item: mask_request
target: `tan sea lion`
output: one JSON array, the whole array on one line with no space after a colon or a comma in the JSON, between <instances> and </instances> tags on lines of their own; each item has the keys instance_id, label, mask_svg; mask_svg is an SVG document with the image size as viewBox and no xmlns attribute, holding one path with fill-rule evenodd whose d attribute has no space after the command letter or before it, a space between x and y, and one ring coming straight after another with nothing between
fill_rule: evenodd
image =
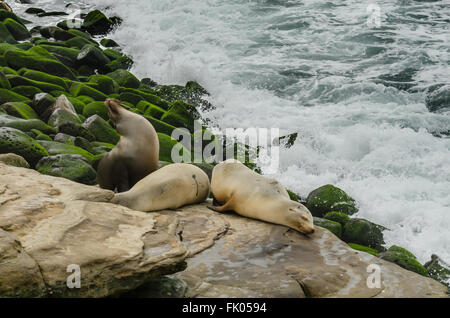
<instances>
[{"instance_id":1,"label":"tan sea lion","mask_svg":"<svg viewBox=\"0 0 450 318\"><path fill-rule=\"evenodd\" d=\"M194 165L181 163L167 165L145 177L137 183L128 191L115 194L111 202L125 206L135 210L147 212L168 209L175 209L185 205L204 202L210 193L210 183L207 174L202 170Z\"/></svg>"},{"instance_id":2,"label":"tan sea lion","mask_svg":"<svg viewBox=\"0 0 450 318\"><path fill-rule=\"evenodd\" d=\"M224 205L208 207L216 212L222 212L231 210L243 216L261 220L268 222L287 226L305 234L310 234L314 232L313 218L309 210L303 205L290 199L289 195L286 190L277 180L265 177L253 171L237 160L229 159L215 166L212 173L211 188L215 201Z\"/></svg>"},{"instance_id":3,"label":"tan sea lion","mask_svg":"<svg viewBox=\"0 0 450 318\"><path fill-rule=\"evenodd\" d=\"M97 179L101 188L113 190L117 189L118 192L122 192L127 191L131 188L139 181L157 169L159 156L159 140L155 130L148 120L141 116L125 109L121 104L119 100L113 99L107 99L105 102L110 120L121 137L115 148L105 155L99 163L97 171Z\"/></svg>"}]
</instances>

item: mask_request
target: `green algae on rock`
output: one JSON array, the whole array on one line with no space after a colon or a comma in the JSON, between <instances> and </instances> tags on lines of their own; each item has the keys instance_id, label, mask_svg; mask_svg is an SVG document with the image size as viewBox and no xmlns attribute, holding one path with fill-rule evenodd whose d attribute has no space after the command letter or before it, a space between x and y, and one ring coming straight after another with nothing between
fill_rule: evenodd
<instances>
[{"instance_id":1,"label":"green algae on rock","mask_svg":"<svg viewBox=\"0 0 450 318\"><path fill-rule=\"evenodd\" d=\"M321 187L313 191L308 195L306 205L313 215L319 217L323 217L326 213L334 211L344 213L348 215L352 215L358 211L355 200L349 196L342 190L332 185L328 184Z\"/></svg>"},{"instance_id":2,"label":"green algae on rock","mask_svg":"<svg viewBox=\"0 0 450 318\"><path fill-rule=\"evenodd\" d=\"M382 259L396 264L403 268L417 273L423 276L428 276L427 269L417 261L416 257L410 252L403 248L397 246L393 246L393 247L384 252L379 254L378 257Z\"/></svg>"},{"instance_id":3,"label":"green algae on rock","mask_svg":"<svg viewBox=\"0 0 450 318\"><path fill-rule=\"evenodd\" d=\"M82 126L88 130L95 137L96 141L107 142L105 143L115 144L120 140L120 136L104 119L97 115L94 115L86 119Z\"/></svg>"},{"instance_id":4,"label":"green algae on rock","mask_svg":"<svg viewBox=\"0 0 450 318\"><path fill-rule=\"evenodd\" d=\"M26 104L22 102L10 102L0 105L0 109L1 109L5 110L7 114L16 117L24 119L39 119L39 117L36 113L31 107Z\"/></svg>"},{"instance_id":5,"label":"green algae on rock","mask_svg":"<svg viewBox=\"0 0 450 318\"><path fill-rule=\"evenodd\" d=\"M87 118L94 115L98 115L104 119L104 120L108 120L109 119L107 107L105 106L104 102L99 102L95 101L88 104L84 107L83 112L82 114Z\"/></svg>"},{"instance_id":6,"label":"green algae on rock","mask_svg":"<svg viewBox=\"0 0 450 318\"><path fill-rule=\"evenodd\" d=\"M329 212L324 215L324 218L329 220L334 221L339 223L344 227L346 224L350 219L350 217L346 214L345 213L332 211L333 212Z\"/></svg>"},{"instance_id":7,"label":"green algae on rock","mask_svg":"<svg viewBox=\"0 0 450 318\"><path fill-rule=\"evenodd\" d=\"M14 153L21 156L33 167L43 156L48 156L48 152L36 141L32 138L23 132L17 129L8 127L0 127L0 153Z\"/></svg>"},{"instance_id":8,"label":"green algae on rock","mask_svg":"<svg viewBox=\"0 0 450 318\"><path fill-rule=\"evenodd\" d=\"M62 177L73 181L89 185L95 184L96 178L96 172L93 168L83 156L74 154L61 154L52 156L44 157L37 163L36 168L40 173L58 177Z\"/></svg>"},{"instance_id":9,"label":"green algae on rock","mask_svg":"<svg viewBox=\"0 0 450 318\"><path fill-rule=\"evenodd\" d=\"M313 217L313 222L315 226L318 226L327 229L338 237L341 238L342 236L342 227L340 223L321 218L315 217Z\"/></svg>"},{"instance_id":10,"label":"green algae on rock","mask_svg":"<svg viewBox=\"0 0 450 318\"><path fill-rule=\"evenodd\" d=\"M378 251L372 248L358 244L354 243L348 243L349 246L354 249L360 251L368 253L373 255L376 256L378 255Z\"/></svg>"},{"instance_id":11,"label":"green algae on rock","mask_svg":"<svg viewBox=\"0 0 450 318\"><path fill-rule=\"evenodd\" d=\"M358 218L353 218L348 221L344 227L343 240L348 243L355 243L373 248L381 252L385 250L382 246L384 243L383 235L382 231L383 227L364 219Z\"/></svg>"},{"instance_id":12,"label":"green algae on rock","mask_svg":"<svg viewBox=\"0 0 450 318\"><path fill-rule=\"evenodd\" d=\"M53 133L54 129L42 121L38 119L23 119L8 115L0 115L0 127L9 127L14 128L20 130L24 132L30 131L32 129L37 129L42 131L46 133Z\"/></svg>"},{"instance_id":13,"label":"green algae on rock","mask_svg":"<svg viewBox=\"0 0 450 318\"><path fill-rule=\"evenodd\" d=\"M47 150L48 154L50 155L69 154L73 154L80 155L86 159L87 159L89 163L93 163L95 159L94 155L81 148L74 146L74 145L57 142L53 141L49 141L39 140L38 143Z\"/></svg>"}]
</instances>

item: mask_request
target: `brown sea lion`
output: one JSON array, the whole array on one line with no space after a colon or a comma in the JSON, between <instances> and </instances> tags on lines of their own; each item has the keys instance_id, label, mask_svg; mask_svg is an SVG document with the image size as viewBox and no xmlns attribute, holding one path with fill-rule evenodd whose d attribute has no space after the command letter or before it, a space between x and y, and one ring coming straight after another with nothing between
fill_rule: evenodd
<instances>
[{"instance_id":1,"label":"brown sea lion","mask_svg":"<svg viewBox=\"0 0 450 318\"><path fill-rule=\"evenodd\" d=\"M210 191L210 183L207 174L199 168L191 164L181 163L167 165L145 177L137 183L128 191L116 194L111 202L125 206L135 210L146 212L168 209L175 209L190 204L200 203L206 200Z\"/></svg>"},{"instance_id":2,"label":"brown sea lion","mask_svg":"<svg viewBox=\"0 0 450 318\"><path fill-rule=\"evenodd\" d=\"M113 150L106 154L101 160L98 166L97 173L97 179L100 187L121 192L127 191L133 187L136 183L157 169L159 156L159 142L157 134L150 122L143 117L135 113L129 111L122 106L119 100L113 99L107 99L105 102L111 122L121 136L119 141Z\"/></svg>"},{"instance_id":3,"label":"brown sea lion","mask_svg":"<svg viewBox=\"0 0 450 318\"><path fill-rule=\"evenodd\" d=\"M218 212L234 211L240 215L273 223L287 226L305 234L310 234L314 232L313 218L310 212L306 207L299 203L291 200L286 190L277 180L265 177L253 171L237 160L229 159L215 166L212 173L211 188L213 194L216 201L224 205L221 206L213 206L208 208Z\"/></svg>"}]
</instances>

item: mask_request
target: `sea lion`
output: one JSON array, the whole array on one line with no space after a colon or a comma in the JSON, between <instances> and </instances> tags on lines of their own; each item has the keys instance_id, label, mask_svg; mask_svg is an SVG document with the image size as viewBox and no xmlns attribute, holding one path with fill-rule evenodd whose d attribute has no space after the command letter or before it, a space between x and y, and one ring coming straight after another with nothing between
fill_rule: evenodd
<instances>
[{"instance_id":1,"label":"sea lion","mask_svg":"<svg viewBox=\"0 0 450 318\"><path fill-rule=\"evenodd\" d=\"M137 183L128 191L115 194L111 202L125 206L135 210L146 212L168 209L175 209L185 205L204 202L209 195L210 189L210 183L207 174L199 168L191 164L181 163L167 165L145 177Z\"/></svg>"},{"instance_id":2,"label":"sea lion","mask_svg":"<svg viewBox=\"0 0 450 318\"><path fill-rule=\"evenodd\" d=\"M121 104L119 100L113 99L107 99L105 102L111 122L121 136L116 146L102 158L98 165L97 178L99 184L101 188L113 190L117 189L118 192L128 191L139 181L157 169L159 156L159 140L156 131L149 121L137 114L126 110Z\"/></svg>"},{"instance_id":3,"label":"sea lion","mask_svg":"<svg viewBox=\"0 0 450 318\"><path fill-rule=\"evenodd\" d=\"M314 232L313 218L309 210L303 205L295 201L291 200L287 191L277 180L265 177L253 171L237 160L229 159L215 166L212 173L211 188L215 201L224 204L221 206L210 206L209 208L215 211L220 212L232 210L240 215L273 223L287 226L305 234L310 234Z\"/></svg>"}]
</instances>

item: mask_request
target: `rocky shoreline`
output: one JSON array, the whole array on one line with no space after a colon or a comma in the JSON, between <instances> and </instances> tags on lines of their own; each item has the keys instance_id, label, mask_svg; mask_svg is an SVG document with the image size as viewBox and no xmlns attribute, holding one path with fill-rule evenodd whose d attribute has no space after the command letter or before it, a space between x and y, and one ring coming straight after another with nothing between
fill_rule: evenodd
<instances>
[{"instance_id":1,"label":"rocky shoreline","mask_svg":"<svg viewBox=\"0 0 450 318\"><path fill-rule=\"evenodd\" d=\"M119 98L130 110L143 116L157 129L160 146L160 166L171 162L171 150L176 145L191 158L192 153L170 136L176 127L184 128L194 135L194 121L200 119L200 111L212 107L203 97L208 93L197 82L188 82L185 86L173 85L159 85L149 78L139 79L128 71L133 63L132 59L122 53L118 44L105 37L98 42L93 36L105 36L120 24L120 18L105 16L99 9L82 15L79 26L74 29L72 21L62 20L55 26L41 26L28 29L26 17L19 17L10 11L0 8L0 135L0 162L18 167L35 169L42 174L63 178L87 185L96 184L96 167L103 155L112 149L120 136L110 124L104 102L106 98ZM27 242L41 240L43 233L26 234L28 227L43 226L39 221L27 216L19 220L13 217L10 206L35 194L24 192L15 198L11 180L4 179L0 189L0 228L5 244L2 249L23 268L33 268L28 281L8 279L9 284L0 284L0 296L13 297L71 296L98 297L110 296L132 290L150 279L160 279L161 275L181 271L180 263L199 252L189 252L173 231L179 222L183 223L183 215L172 216L168 213L135 216L147 220L149 228L133 231L141 241L150 242L150 235L146 231L154 227L152 219L165 218L172 219L156 235L169 240L175 256L153 255L158 261L151 260L136 246L134 258L145 259L144 263L171 263L164 270L152 272L152 266L135 265L139 268L129 268L126 260L126 270L112 273L103 287L97 284L76 294L61 285L65 269L63 264L49 263L48 272L43 273L43 262L52 255L39 255L41 262L32 254L35 247ZM321 231L319 235L329 236L348 253L351 248L364 257L375 256L378 263L390 262L415 273L449 284L450 270L435 254L425 265L420 264L412 253L398 246L385 247L382 233L388 229L364 219L350 217L358 211L358 204L342 190L331 185L326 185L311 192L304 202L291 191L291 199L304 203L314 216L315 225L328 229L333 235ZM46 195L58 197L69 220L73 217L68 207L77 205L82 197L69 199L60 193L61 189L55 186ZM337 286L333 292L311 291L315 288L310 286L295 295L322 297L337 296ZM116 235L122 236L121 226L140 228L138 224L129 225L120 211L113 222L117 226ZM222 296L225 289L234 295L228 287L217 292L185 292L183 296ZM0 165L4 178L14 174L28 176L27 171ZM116 264L105 262L102 269L91 267L93 280L106 269L117 268ZM107 248L92 238L83 237L94 250ZM13 269L0 260L0 277L4 278ZM79 254L87 259L70 261L86 264L96 261L84 250ZM271 295L257 292L255 287L246 293L236 295L260 297ZM29 7L27 14L38 15L43 18L51 14ZM210 247L225 231L223 227L207 241ZM53 245L59 252L54 255L67 257L68 247ZM102 202L109 202L106 193L91 187L85 193L99 191ZM280 227L263 223L265 230L281 231ZM188 277L181 272L176 278L193 283ZM212 166L205 163L200 167L210 174ZM196 261L194 257L188 262L188 272L196 272L189 264ZM43 202L39 210L47 211L49 202ZM234 226L254 222L243 219ZM414 279L438 287L414 275ZM197 208L195 213L206 213L205 208ZM19 258L25 250L30 257ZM30 178L40 179L30 171ZM83 214L90 210L83 204ZM294 295L281 293L272 296ZM428 296L417 292L414 296ZM432 296L443 295L433 291ZM358 296L348 292L345 296ZM100 201L95 198L83 201ZM23 192L19 187L14 192Z\"/></svg>"}]
</instances>

